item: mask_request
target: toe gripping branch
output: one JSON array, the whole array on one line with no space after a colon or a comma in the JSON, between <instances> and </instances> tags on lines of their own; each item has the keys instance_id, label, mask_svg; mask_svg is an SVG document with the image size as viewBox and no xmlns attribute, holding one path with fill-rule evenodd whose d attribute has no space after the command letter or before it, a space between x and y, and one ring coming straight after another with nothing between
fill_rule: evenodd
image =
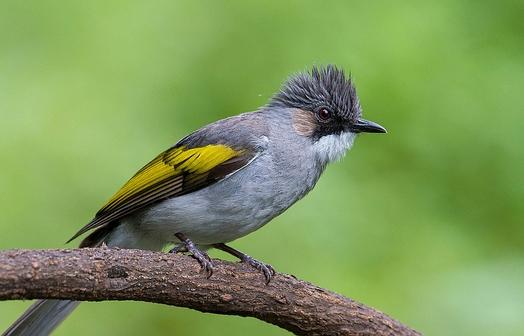
<instances>
[{"instance_id":1,"label":"toe gripping branch","mask_svg":"<svg viewBox=\"0 0 524 336\"><path fill-rule=\"evenodd\" d=\"M225 244L220 243L218 244L213 244L213 248L214 247L232 255L240 259L241 262L243 262L260 271L264 274L266 285L269 283L276 272L272 266L259 261Z\"/></svg>"},{"instance_id":2,"label":"toe gripping branch","mask_svg":"<svg viewBox=\"0 0 524 336\"><path fill-rule=\"evenodd\" d=\"M210 258L206 252L202 251L196 247L194 243L182 233L176 233L175 236L183 243L174 247L170 252L171 253L187 252L191 253L192 257L198 261L205 273L207 278L210 278L213 273L213 265Z\"/></svg>"},{"instance_id":3,"label":"toe gripping branch","mask_svg":"<svg viewBox=\"0 0 524 336\"><path fill-rule=\"evenodd\" d=\"M198 249L194 243L182 233L176 233L175 236L183 243L176 246L169 252L172 253L189 252L199 263L206 274L207 278L210 278L213 273L213 265L210 258L207 253ZM265 278L265 283L268 284L276 272L271 265L259 261L223 243L220 243L211 245L215 248L219 249L236 257L242 262L247 264L263 273Z\"/></svg>"}]
</instances>

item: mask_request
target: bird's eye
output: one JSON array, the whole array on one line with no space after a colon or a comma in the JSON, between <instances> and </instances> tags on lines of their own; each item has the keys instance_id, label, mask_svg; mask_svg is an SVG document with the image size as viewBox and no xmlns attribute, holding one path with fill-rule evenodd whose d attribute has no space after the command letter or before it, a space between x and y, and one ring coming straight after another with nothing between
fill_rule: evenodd
<instances>
[{"instance_id":1,"label":"bird's eye","mask_svg":"<svg viewBox=\"0 0 524 336\"><path fill-rule=\"evenodd\" d=\"M326 108L322 108L318 110L316 116L317 114L317 119L321 122L325 123L330 121L331 120L333 115L331 111Z\"/></svg>"}]
</instances>

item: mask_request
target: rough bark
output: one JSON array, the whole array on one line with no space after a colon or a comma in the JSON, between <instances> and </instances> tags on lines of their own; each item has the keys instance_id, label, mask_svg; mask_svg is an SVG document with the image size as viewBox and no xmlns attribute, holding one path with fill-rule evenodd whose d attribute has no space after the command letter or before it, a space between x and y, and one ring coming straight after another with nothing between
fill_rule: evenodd
<instances>
[{"instance_id":1,"label":"rough bark","mask_svg":"<svg viewBox=\"0 0 524 336\"><path fill-rule=\"evenodd\" d=\"M0 252L0 300L53 298L89 301L114 300L131 300L151 302L190 308L206 312L254 317L279 326L299 335L421 335L417 332L375 310L355 301L284 274L277 274L267 286L261 273L243 264L213 260L215 267L214 275L208 279L201 274L199 265L195 260L187 256L137 250L127 250L100 248L96 249L86 248L70 250L11 250Z\"/></svg>"}]
</instances>

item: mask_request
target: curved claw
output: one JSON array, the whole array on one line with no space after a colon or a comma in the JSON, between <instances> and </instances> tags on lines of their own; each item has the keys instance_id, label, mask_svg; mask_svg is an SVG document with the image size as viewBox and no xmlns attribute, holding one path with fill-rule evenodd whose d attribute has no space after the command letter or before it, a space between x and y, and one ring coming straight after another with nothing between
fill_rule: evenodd
<instances>
[{"instance_id":1,"label":"curved claw","mask_svg":"<svg viewBox=\"0 0 524 336\"><path fill-rule=\"evenodd\" d=\"M218 243L213 245L213 247L217 248L238 258L243 262L248 264L252 267L255 268L263 273L266 281L265 282L267 286L272 278L276 273L272 266L268 264L263 263L233 248L223 243Z\"/></svg>"},{"instance_id":2,"label":"curved claw","mask_svg":"<svg viewBox=\"0 0 524 336\"><path fill-rule=\"evenodd\" d=\"M211 277L213 273L213 265L209 256L206 252L202 251L195 246L193 242L182 234L178 232L176 235L181 241L183 243L176 246L170 250L170 253L188 252L191 253L191 256L198 261L207 278Z\"/></svg>"},{"instance_id":3,"label":"curved claw","mask_svg":"<svg viewBox=\"0 0 524 336\"><path fill-rule=\"evenodd\" d=\"M183 244L178 244L169 251L169 253L175 253L173 254L188 252L186 246Z\"/></svg>"},{"instance_id":4,"label":"curved claw","mask_svg":"<svg viewBox=\"0 0 524 336\"><path fill-rule=\"evenodd\" d=\"M192 253L192 257L196 259L199 263L207 278L211 277L213 273L213 265L210 258L207 253L201 251L197 249L190 251Z\"/></svg>"},{"instance_id":5,"label":"curved claw","mask_svg":"<svg viewBox=\"0 0 524 336\"><path fill-rule=\"evenodd\" d=\"M260 271L264 274L266 286L270 282L272 278L276 273L274 269L271 265L263 263L249 256L245 255L241 260L241 262L247 263L247 264Z\"/></svg>"}]
</instances>

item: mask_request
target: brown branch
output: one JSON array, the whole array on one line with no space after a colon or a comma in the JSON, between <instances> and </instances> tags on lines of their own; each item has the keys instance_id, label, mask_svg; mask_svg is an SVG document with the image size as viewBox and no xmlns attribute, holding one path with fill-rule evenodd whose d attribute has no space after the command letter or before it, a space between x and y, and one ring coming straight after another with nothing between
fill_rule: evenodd
<instances>
[{"instance_id":1,"label":"brown branch","mask_svg":"<svg viewBox=\"0 0 524 336\"><path fill-rule=\"evenodd\" d=\"M279 326L300 335L421 335L378 311L352 300L284 274L278 274L265 286L263 275L243 264L214 260L215 272L208 280L199 271L199 266L195 260L186 256L144 251L101 248L69 250L11 250L0 252L0 300L49 298L91 301L112 300L137 300L186 307L206 312L254 317Z\"/></svg>"}]
</instances>

